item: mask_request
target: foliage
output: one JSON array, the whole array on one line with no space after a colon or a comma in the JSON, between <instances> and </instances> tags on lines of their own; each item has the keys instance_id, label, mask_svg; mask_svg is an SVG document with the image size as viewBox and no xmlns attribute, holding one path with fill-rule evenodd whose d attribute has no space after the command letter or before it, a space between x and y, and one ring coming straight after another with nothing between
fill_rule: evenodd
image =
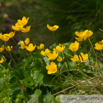
<instances>
[{"instance_id":1,"label":"foliage","mask_svg":"<svg viewBox=\"0 0 103 103\"><path fill-rule=\"evenodd\" d=\"M0 3L0 21L1 25L0 26L0 30L2 33L0 36L1 41L0 50L0 59L1 57L0 64L0 103L56 103L60 103L60 98L61 94L66 95L86 95L99 94L99 95L103 94L103 88L102 90L103 85L102 81L103 73L103 58L102 60L103 52L102 54L103 46L103 40L100 40L103 38L102 31L103 22L102 21L103 13L102 15L103 7L103 0L93 0L95 1L85 0L70 1L64 0L41 0L37 1L33 0L22 0L18 2L18 0L1 0ZM30 18L26 18L23 22L21 19L24 15ZM25 26L27 21L29 26ZM74 38L78 41L73 42ZM76 39L75 35L79 37ZM55 25L53 27L49 25ZM12 29L15 32L11 32ZM81 32L81 35L78 34ZM11 40L13 43L10 43ZM51 35L53 32L53 36ZM15 46L13 44L14 42Z\"/></svg>"},{"instance_id":2,"label":"foliage","mask_svg":"<svg viewBox=\"0 0 103 103\"><path fill-rule=\"evenodd\" d=\"M89 30L82 31L82 33L78 34L78 38L83 38L81 39L76 39L79 41L74 43L69 42L60 44L57 40L56 40L54 31L53 30L48 28L49 30L53 32L54 38L56 42L47 49L44 44L40 44L40 46L37 46L34 40L32 44L31 42L28 33L30 31L25 31L26 33L24 34L23 30L28 22L28 17L27 19L24 15L22 19L18 19L16 24L15 25L17 29L13 26L12 27L14 31L15 32L9 33L2 34L1 33L0 38L4 44L0 49L0 57L1 55L0 65L0 102L3 103L52 103L56 103L60 102L60 96L61 94L68 95L73 94L77 95L90 94L102 94L103 92L102 88L103 66L100 59L99 60L98 56L103 56L102 52L103 48L103 40L99 42L100 48L99 50L96 44L95 47L94 47L90 39L91 35L92 37L94 33ZM13 47L9 43L10 38L11 39L17 44L20 57L22 55L21 59L18 57L16 52L14 52ZM19 32L19 34L22 40L20 43L16 43L16 42L13 37L16 32ZM89 50L84 47L85 49L82 48L82 42L87 42L87 39L92 49ZM6 54L10 57L10 61L9 62L4 58ZM25 41L23 37L22 35L23 35L27 35L28 37ZM101 55L95 55L100 52L101 52ZM55 28L55 25L52 27L51 28ZM2 54L5 52L4 56ZM77 35L77 32L74 33ZM83 40L81 41L78 40Z\"/></svg>"}]
</instances>

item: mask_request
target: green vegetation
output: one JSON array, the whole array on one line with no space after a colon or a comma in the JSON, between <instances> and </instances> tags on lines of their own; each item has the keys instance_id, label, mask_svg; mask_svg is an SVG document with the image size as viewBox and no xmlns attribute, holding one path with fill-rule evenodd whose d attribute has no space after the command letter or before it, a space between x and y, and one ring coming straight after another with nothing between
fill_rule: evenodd
<instances>
[{"instance_id":1,"label":"green vegetation","mask_svg":"<svg viewBox=\"0 0 103 103\"><path fill-rule=\"evenodd\" d=\"M92 1L88 0L79 0L75 1L67 0L41 0L37 1L33 0L22 0L18 2L18 0L1 0L0 3L0 32L3 34L0 34L0 42L1 40L0 47L0 103L60 103L60 94L67 95L102 95L103 91L102 87L103 85L102 81L103 75L103 52L102 54L103 48L103 33L102 28L103 23L102 19L103 15L102 10L103 12L103 0L96 0ZM30 30L25 28L29 26ZM49 26L46 25L49 24ZM77 39L74 38L77 37Z\"/></svg>"}]
</instances>

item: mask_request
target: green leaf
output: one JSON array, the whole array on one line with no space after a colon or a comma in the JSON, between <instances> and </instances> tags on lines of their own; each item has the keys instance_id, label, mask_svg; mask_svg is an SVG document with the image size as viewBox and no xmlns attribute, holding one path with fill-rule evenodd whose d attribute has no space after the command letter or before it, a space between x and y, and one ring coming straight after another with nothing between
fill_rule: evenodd
<instances>
[{"instance_id":1,"label":"green leaf","mask_svg":"<svg viewBox=\"0 0 103 103\"><path fill-rule=\"evenodd\" d=\"M55 97L56 103L60 103L60 95L58 95Z\"/></svg>"},{"instance_id":2,"label":"green leaf","mask_svg":"<svg viewBox=\"0 0 103 103\"><path fill-rule=\"evenodd\" d=\"M69 65L70 70L76 70L77 69L76 64L76 62L71 61L70 60Z\"/></svg>"},{"instance_id":3,"label":"green leaf","mask_svg":"<svg viewBox=\"0 0 103 103\"><path fill-rule=\"evenodd\" d=\"M24 73L23 68L20 68L11 72L11 75L13 75L19 79L19 80L23 80L25 78L24 75L23 71Z\"/></svg>"},{"instance_id":4,"label":"green leaf","mask_svg":"<svg viewBox=\"0 0 103 103\"><path fill-rule=\"evenodd\" d=\"M34 58L43 58L43 57L40 53L34 52L33 54Z\"/></svg>"},{"instance_id":5,"label":"green leaf","mask_svg":"<svg viewBox=\"0 0 103 103\"><path fill-rule=\"evenodd\" d=\"M13 90L13 94L11 94L15 97L22 92L20 90L19 88L15 88L17 89Z\"/></svg>"},{"instance_id":6,"label":"green leaf","mask_svg":"<svg viewBox=\"0 0 103 103\"><path fill-rule=\"evenodd\" d=\"M39 98L42 92L40 91L42 90L37 89L36 90L32 96L31 94L31 100L30 98L29 103L35 103Z\"/></svg>"},{"instance_id":7,"label":"green leaf","mask_svg":"<svg viewBox=\"0 0 103 103\"><path fill-rule=\"evenodd\" d=\"M46 95L43 99L43 103L54 103L54 96L50 95Z\"/></svg>"},{"instance_id":8,"label":"green leaf","mask_svg":"<svg viewBox=\"0 0 103 103\"><path fill-rule=\"evenodd\" d=\"M58 45L55 43L49 47L51 48L49 49L52 49L56 47Z\"/></svg>"},{"instance_id":9,"label":"green leaf","mask_svg":"<svg viewBox=\"0 0 103 103\"><path fill-rule=\"evenodd\" d=\"M2 78L0 78L0 84L3 84L4 83L4 79Z\"/></svg>"},{"instance_id":10,"label":"green leaf","mask_svg":"<svg viewBox=\"0 0 103 103\"><path fill-rule=\"evenodd\" d=\"M43 84L43 79L44 75L38 71L33 71L31 74L32 78L34 79L36 83L41 84Z\"/></svg>"},{"instance_id":11,"label":"green leaf","mask_svg":"<svg viewBox=\"0 0 103 103\"><path fill-rule=\"evenodd\" d=\"M16 82L16 80L17 82L16 77L14 77L14 76L10 78L10 82L11 84Z\"/></svg>"},{"instance_id":12,"label":"green leaf","mask_svg":"<svg viewBox=\"0 0 103 103\"><path fill-rule=\"evenodd\" d=\"M6 68L4 66L0 64L0 72Z\"/></svg>"},{"instance_id":13,"label":"green leaf","mask_svg":"<svg viewBox=\"0 0 103 103\"><path fill-rule=\"evenodd\" d=\"M26 87L30 87L34 85L33 79L29 76L30 77L28 77L23 80Z\"/></svg>"},{"instance_id":14,"label":"green leaf","mask_svg":"<svg viewBox=\"0 0 103 103\"><path fill-rule=\"evenodd\" d=\"M44 73L43 84L46 86L60 86L60 84L55 77L56 76L47 75L49 74Z\"/></svg>"}]
</instances>

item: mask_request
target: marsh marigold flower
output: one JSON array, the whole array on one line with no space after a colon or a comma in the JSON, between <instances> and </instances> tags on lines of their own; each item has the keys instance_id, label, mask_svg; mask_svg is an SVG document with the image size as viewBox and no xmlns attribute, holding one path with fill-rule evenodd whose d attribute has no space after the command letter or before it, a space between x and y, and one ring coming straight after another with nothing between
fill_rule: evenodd
<instances>
[{"instance_id":1,"label":"marsh marigold flower","mask_svg":"<svg viewBox=\"0 0 103 103\"><path fill-rule=\"evenodd\" d=\"M11 33L6 34L8 33L2 35L1 33L0 35L0 39L4 41L7 41L15 35L15 32L9 32Z\"/></svg>"},{"instance_id":2,"label":"marsh marigold flower","mask_svg":"<svg viewBox=\"0 0 103 103\"><path fill-rule=\"evenodd\" d=\"M76 31L75 33L78 37L79 38L75 37L75 38L77 41L81 41L85 40L94 34L93 33L91 30L86 30L82 32L80 32Z\"/></svg>"},{"instance_id":3,"label":"marsh marigold flower","mask_svg":"<svg viewBox=\"0 0 103 103\"><path fill-rule=\"evenodd\" d=\"M3 41L8 41L10 39L8 34L4 34L3 37Z\"/></svg>"},{"instance_id":4,"label":"marsh marigold flower","mask_svg":"<svg viewBox=\"0 0 103 103\"><path fill-rule=\"evenodd\" d=\"M23 25L21 25L18 23L16 23L14 27L14 25L12 25L12 29L16 31L20 31L23 27Z\"/></svg>"},{"instance_id":5,"label":"marsh marigold flower","mask_svg":"<svg viewBox=\"0 0 103 103\"><path fill-rule=\"evenodd\" d=\"M0 34L0 38L2 41L3 36L4 35Z\"/></svg>"},{"instance_id":6,"label":"marsh marigold flower","mask_svg":"<svg viewBox=\"0 0 103 103\"><path fill-rule=\"evenodd\" d=\"M29 38L26 38L25 43L27 46L29 44L30 40Z\"/></svg>"},{"instance_id":7,"label":"marsh marigold flower","mask_svg":"<svg viewBox=\"0 0 103 103\"><path fill-rule=\"evenodd\" d=\"M102 50L103 48L103 40L98 43L95 43L95 47L93 47L97 50Z\"/></svg>"},{"instance_id":8,"label":"marsh marigold flower","mask_svg":"<svg viewBox=\"0 0 103 103\"><path fill-rule=\"evenodd\" d=\"M13 48L13 46L9 46L5 47L6 51L11 51Z\"/></svg>"},{"instance_id":9,"label":"marsh marigold flower","mask_svg":"<svg viewBox=\"0 0 103 103\"><path fill-rule=\"evenodd\" d=\"M46 56L48 56L48 60L55 60L57 58L58 54L58 52L57 54L54 50L53 53L50 53Z\"/></svg>"},{"instance_id":10,"label":"marsh marigold flower","mask_svg":"<svg viewBox=\"0 0 103 103\"><path fill-rule=\"evenodd\" d=\"M28 26L25 28L21 28L21 31L24 33L26 33L30 31L30 29L31 25L29 26Z\"/></svg>"},{"instance_id":11,"label":"marsh marigold flower","mask_svg":"<svg viewBox=\"0 0 103 103\"><path fill-rule=\"evenodd\" d=\"M34 47L32 43L29 44L29 45L25 47L27 50L31 52L35 50L36 44Z\"/></svg>"},{"instance_id":12,"label":"marsh marigold flower","mask_svg":"<svg viewBox=\"0 0 103 103\"><path fill-rule=\"evenodd\" d=\"M16 21L18 22L14 25L12 25L12 29L16 31L20 31L20 30L24 33L28 32L29 31L31 26L27 26L26 28L22 27L24 26L28 23L28 19L30 18L26 18L24 15L21 21L20 19Z\"/></svg>"},{"instance_id":13,"label":"marsh marigold flower","mask_svg":"<svg viewBox=\"0 0 103 103\"><path fill-rule=\"evenodd\" d=\"M3 34L5 35L0 34L0 39L4 41L8 41L10 38L8 34Z\"/></svg>"},{"instance_id":14,"label":"marsh marigold flower","mask_svg":"<svg viewBox=\"0 0 103 103\"><path fill-rule=\"evenodd\" d=\"M97 63L96 64L95 62L94 67L97 67Z\"/></svg>"},{"instance_id":15,"label":"marsh marigold flower","mask_svg":"<svg viewBox=\"0 0 103 103\"><path fill-rule=\"evenodd\" d=\"M49 49L45 49L45 51L41 51L41 54L44 56L48 56L46 55L50 54L50 50Z\"/></svg>"},{"instance_id":16,"label":"marsh marigold flower","mask_svg":"<svg viewBox=\"0 0 103 103\"><path fill-rule=\"evenodd\" d=\"M56 60L60 62L64 60L64 57L60 58L56 58L58 59Z\"/></svg>"},{"instance_id":17,"label":"marsh marigold flower","mask_svg":"<svg viewBox=\"0 0 103 103\"><path fill-rule=\"evenodd\" d=\"M71 43L69 47L70 50L73 51L77 51L79 48L79 42L75 41L75 43Z\"/></svg>"},{"instance_id":18,"label":"marsh marigold flower","mask_svg":"<svg viewBox=\"0 0 103 103\"><path fill-rule=\"evenodd\" d=\"M3 63L5 59L5 58L2 54L1 58L0 63Z\"/></svg>"},{"instance_id":19,"label":"marsh marigold flower","mask_svg":"<svg viewBox=\"0 0 103 103\"><path fill-rule=\"evenodd\" d=\"M51 64L46 66L47 71L48 70L47 74L50 74L58 72L57 71L57 65L53 62L51 62Z\"/></svg>"},{"instance_id":20,"label":"marsh marigold flower","mask_svg":"<svg viewBox=\"0 0 103 103\"><path fill-rule=\"evenodd\" d=\"M102 45L103 45L103 41L102 39L99 43Z\"/></svg>"},{"instance_id":21,"label":"marsh marigold flower","mask_svg":"<svg viewBox=\"0 0 103 103\"><path fill-rule=\"evenodd\" d=\"M80 53L79 57L78 55L74 55L73 59L72 57L71 60L75 62L80 61L82 61L80 62L88 60L88 54L86 54Z\"/></svg>"},{"instance_id":22,"label":"marsh marigold flower","mask_svg":"<svg viewBox=\"0 0 103 103\"><path fill-rule=\"evenodd\" d=\"M55 49L54 47L53 50L57 52L61 52L64 51L65 47L66 46L57 45Z\"/></svg>"},{"instance_id":23,"label":"marsh marigold flower","mask_svg":"<svg viewBox=\"0 0 103 103\"><path fill-rule=\"evenodd\" d=\"M84 33L82 32L80 32L76 31L75 33L78 37L79 38L75 37L75 39L78 41L83 41L83 39L81 35Z\"/></svg>"},{"instance_id":24,"label":"marsh marigold flower","mask_svg":"<svg viewBox=\"0 0 103 103\"><path fill-rule=\"evenodd\" d=\"M20 47L18 48L23 49L25 48L25 44L24 41L20 41Z\"/></svg>"},{"instance_id":25,"label":"marsh marigold flower","mask_svg":"<svg viewBox=\"0 0 103 103\"><path fill-rule=\"evenodd\" d=\"M29 44L30 40L29 38L25 38L27 39L25 41L21 41L17 44L19 45L20 43L20 47L18 48L23 49Z\"/></svg>"},{"instance_id":26,"label":"marsh marigold flower","mask_svg":"<svg viewBox=\"0 0 103 103\"><path fill-rule=\"evenodd\" d=\"M24 26L28 23L29 17L27 19L24 15L21 21L20 19L16 21L18 22L16 23L18 23L23 26Z\"/></svg>"},{"instance_id":27,"label":"marsh marigold flower","mask_svg":"<svg viewBox=\"0 0 103 103\"><path fill-rule=\"evenodd\" d=\"M10 38L14 37L15 33L16 32L11 32L8 34L9 38Z\"/></svg>"},{"instance_id":28,"label":"marsh marigold flower","mask_svg":"<svg viewBox=\"0 0 103 103\"><path fill-rule=\"evenodd\" d=\"M36 46L38 47L36 48L40 50L44 48L44 44L40 44L40 46Z\"/></svg>"},{"instance_id":29,"label":"marsh marigold flower","mask_svg":"<svg viewBox=\"0 0 103 103\"><path fill-rule=\"evenodd\" d=\"M1 48L0 46L0 52L4 51L4 46L3 44Z\"/></svg>"},{"instance_id":30,"label":"marsh marigold flower","mask_svg":"<svg viewBox=\"0 0 103 103\"><path fill-rule=\"evenodd\" d=\"M99 43L95 43L95 47L93 47L97 50L102 50L103 49L103 45L102 45Z\"/></svg>"},{"instance_id":31,"label":"marsh marigold flower","mask_svg":"<svg viewBox=\"0 0 103 103\"><path fill-rule=\"evenodd\" d=\"M60 27L57 25L51 26L48 24L47 23L47 28L51 31L55 31Z\"/></svg>"},{"instance_id":32,"label":"marsh marigold flower","mask_svg":"<svg viewBox=\"0 0 103 103\"><path fill-rule=\"evenodd\" d=\"M79 61L79 59L78 55L74 55L73 59L72 57L71 60L75 62Z\"/></svg>"}]
</instances>

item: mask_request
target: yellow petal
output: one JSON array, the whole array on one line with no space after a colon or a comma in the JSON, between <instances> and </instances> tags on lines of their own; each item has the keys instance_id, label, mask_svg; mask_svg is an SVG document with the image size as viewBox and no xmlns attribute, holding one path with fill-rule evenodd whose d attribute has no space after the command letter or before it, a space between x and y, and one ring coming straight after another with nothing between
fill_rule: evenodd
<instances>
[{"instance_id":1,"label":"yellow petal","mask_svg":"<svg viewBox=\"0 0 103 103\"><path fill-rule=\"evenodd\" d=\"M95 47L93 47L97 50L102 50L103 48L101 44L97 43L95 43Z\"/></svg>"},{"instance_id":2,"label":"yellow petal","mask_svg":"<svg viewBox=\"0 0 103 103\"><path fill-rule=\"evenodd\" d=\"M79 61L78 55L74 55L74 57L69 59L71 59L71 60L75 62Z\"/></svg>"},{"instance_id":3,"label":"yellow petal","mask_svg":"<svg viewBox=\"0 0 103 103\"><path fill-rule=\"evenodd\" d=\"M60 27L57 25L51 26L48 24L47 23L47 28L51 31L55 31Z\"/></svg>"},{"instance_id":4,"label":"yellow petal","mask_svg":"<svg viewBox=\"0 0 103 103\"><path fill-rule=\"evenodd\" d=\"M75 41L75 43L71 43L69 47L70 50L73 51L77 51L79 48L79 42Z\"/></svg>"}]
</instances>

